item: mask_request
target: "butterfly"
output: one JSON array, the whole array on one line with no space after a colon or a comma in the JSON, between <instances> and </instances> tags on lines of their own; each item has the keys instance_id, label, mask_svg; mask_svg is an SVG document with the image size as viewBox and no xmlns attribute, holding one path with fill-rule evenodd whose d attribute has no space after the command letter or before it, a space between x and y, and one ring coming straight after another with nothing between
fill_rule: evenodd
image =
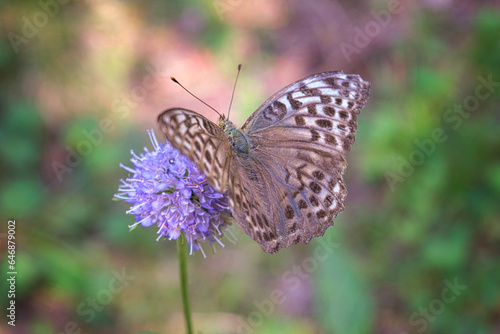
<instances>
[{"instance_id":1,"label":"butterfly","mask_svg":"<svg viewBox=\"0 0 500 334\"><path fill-rule=\"evenodd\" d=\"M370 83L355 74L345 74L341 71L331 71L308 76L285 87L265 101L248 119L240 129L222 115L217 125L195 111L179 108L168 109L158 116L159 127L168 141L184 155L194 162L205 175L208 182L216 191L223 193L228 192L230 206L235 220L244 231L268 253L275 253L294 244L309 243L312 238L322 236L328 227L333 225L333 219L343 210L347 190L342 176L346 168L346 154L354 143L358 116L369 96Z\"/></svg>"}]
</instances>

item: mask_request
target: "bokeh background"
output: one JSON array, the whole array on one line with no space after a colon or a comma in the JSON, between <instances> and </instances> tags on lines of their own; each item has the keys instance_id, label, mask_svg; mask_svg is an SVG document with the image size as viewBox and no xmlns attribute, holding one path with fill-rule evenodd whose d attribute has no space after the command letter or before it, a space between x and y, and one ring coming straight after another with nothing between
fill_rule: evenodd
<instances>
[{"instance_id":1,"label":"bokeh background","mask_svg":"<svg viewBox=\"0 0 500 334\"><path fill-rule=\"evenodd\" d=\"M500 333L500 37L500 8L497 1L410 0L334 1L323 0L97 1L2 1L0 5L0 111L0 221L2 333L184 333L175 241L156 241L156 227L127 230L134 217L126 214L127 203L111 201L121 179L128 176L118 163L129 164L131 148L137 152L150 145L145 129L156 128L155 117L165 108L180 106L196 110L215 121L216 115L169 80L172 75L210 105L223 112L227 110L238 63L243 64L230 118L239 126L269 96L291 82L317 72L341 69L347 73L356 73L372 83L371 97L360 115L356 142L348 158L347 183L349 192L346 208L323 238L269 255L235 226L232 230L238 240L204 259L199 253L189 258L189 282L195 328L202 334L219 333ZM7 220L16 219L16 327L7 325Z\"/></svg>"}]
</instances>

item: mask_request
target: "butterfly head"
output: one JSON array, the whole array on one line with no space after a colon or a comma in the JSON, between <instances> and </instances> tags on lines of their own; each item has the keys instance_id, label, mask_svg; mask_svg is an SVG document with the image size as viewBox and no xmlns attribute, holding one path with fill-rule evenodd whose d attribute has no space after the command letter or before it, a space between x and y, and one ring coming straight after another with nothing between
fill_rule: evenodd
<instances>
[{"instance_id":1,"label":"butterfly head","mask_svg":"<svg viewBox=\"0 0 500 334\"><path fill-rule=\"evenodd\" d=\"M217 124L219 128L225 132L227 128L229 121L227 120L226 119L224 115L220 115L219 119L218 120L218 124Z\"/></svg>"},{"instance_id":2,"label":"butterfly head","mask_svg":"<svg viewBox=\"0 0 500 334\"><path fill-rule=\"evenodd\" d=\"M230 137L234 137L236 134L236 132L240 132L237 128L232 122L227 119L226 119L224 115L222 115L219 117L218 124L219 128Z\"/></svg>"}]
</instances>

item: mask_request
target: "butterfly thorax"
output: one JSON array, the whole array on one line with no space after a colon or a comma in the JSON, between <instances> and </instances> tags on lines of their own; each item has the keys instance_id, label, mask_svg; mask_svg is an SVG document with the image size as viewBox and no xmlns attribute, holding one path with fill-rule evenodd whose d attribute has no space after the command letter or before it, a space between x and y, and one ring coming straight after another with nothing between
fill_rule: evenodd
<instances>
[{"instance_id":1,"label":"butterfly thorax","mask_svg":"<svg viewBox=\"0 0 500 334\"><path fill-rule=\"evenodd\" d=\"M227 120L222 116L219 120L218 126L224 131L233 147L233 149L239 153L248 153L250 148L248 139L244 132L237 128L231 121Z\"/></svg>"}]
</instances>

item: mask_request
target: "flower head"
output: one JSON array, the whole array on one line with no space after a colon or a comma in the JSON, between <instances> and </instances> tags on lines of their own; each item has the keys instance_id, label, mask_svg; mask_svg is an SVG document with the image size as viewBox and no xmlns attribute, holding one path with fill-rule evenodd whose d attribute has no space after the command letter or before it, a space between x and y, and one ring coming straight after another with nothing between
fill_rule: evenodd
<instances>
[{"instance_id":1,"label":"flower head","mask_svg":"<svg viewBox=\"0 0 500 334\"><path fill-rule=\"evenodd\" d=\"M197 168L195 164L168 143L158 143L153 131L149 129L149 134L154 150L150 152L147 148L138 156L131 150L133 168L119 164L133 175L122 181L115 198L122 199L133 205L127 213L135 215L136 223L128 227L134 228L139 224L146 227L156 224L159 228L157 240L163 237L170 239L177 239L183 231L192 252L200 249L205 254L200 244L207 241L212 245L215 241L224 246L219 238L230 223L231 212L228 203L228 196L217 192L209 185L204 176Z\"/></svg>"}]
</instances>

